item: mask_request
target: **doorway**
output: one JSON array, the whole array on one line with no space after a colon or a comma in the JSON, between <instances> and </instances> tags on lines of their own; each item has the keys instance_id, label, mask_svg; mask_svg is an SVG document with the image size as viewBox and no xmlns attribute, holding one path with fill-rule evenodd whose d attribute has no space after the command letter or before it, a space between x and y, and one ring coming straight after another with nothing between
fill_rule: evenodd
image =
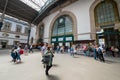
<instances>
[{"instance_id":1,"label":"doorway","mask_svg":"<svg viewBox=\"0 0 120 80\"><path fill-rule=\"evenodd\" d=\"M120 31L113 29L115 28L104 28L104 30L103 28L104 32L100 34L96 35L98 36L98 40L103 39L104 39L105 45L105 46L109 47L113 46L118 47L120 46L119 35L120 37L119 32Z\"/></svg>"},{"instance_id":2,"label":"doorway","mask_svg":"<svg viewBox=\"0 0 120 80\"><path fill-rule=\"evenodd\" d=\"M109 47L112 46L117 46L115 47L119 46L119 41L118 37L119 39L119 34L118 30L114 30L114 28L107 28L109 29L104 29L105 39L106 46L107 44Z\"/></svg>"},{"instance_id":3,"label":"doorway","mask_svg":"<svg viewBox=\"0 0 120 80\"><path fill-rule=\"evenodd\" d=\"M1 41L2 48L6 48L7 46L7 41Z\"/></svg>"}]
</instances>

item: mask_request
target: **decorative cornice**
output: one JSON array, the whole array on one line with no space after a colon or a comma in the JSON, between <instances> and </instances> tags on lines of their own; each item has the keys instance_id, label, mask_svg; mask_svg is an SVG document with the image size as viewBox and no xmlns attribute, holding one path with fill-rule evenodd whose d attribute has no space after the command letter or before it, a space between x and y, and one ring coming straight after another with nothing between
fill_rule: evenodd
<instances>
[{"instance_id":1,"label":"decorative cornice","mask_svg":"<svg viewBox=\"0 0 120 80\"><path fill-rule=\"evenodd\" d=\"M1 30L1 32L9 34L16 34L26 36L28 36L28 34L15 32L13 31L7 31Z\"/></svg>"},{"instance_id":2,"label":"decorative cornice","mask_svg":"<svg viewBox=\"0 0 120 80\"><path fill-rule=\"evenodd\" d=\"M9 39L13 39L22 40L26 40L28 39L23 39L17 38L5 37L1 37L0 35L0 39L2 38Z\"/></svg>"},{"instance_id":3,"label":"decorative cornice","mask_svg":"<svg viewBox=\"0 0 120 80\"><path fill-rule=\"evenodd\" d=\"M17 23L28 26L30 25L26 22L18 20L17 19L5 16L5 18L3 19L7 20L12 21L16 23ZM1 19L1 15L0 13L0 17Z\"/></svg>"}]
</instances>

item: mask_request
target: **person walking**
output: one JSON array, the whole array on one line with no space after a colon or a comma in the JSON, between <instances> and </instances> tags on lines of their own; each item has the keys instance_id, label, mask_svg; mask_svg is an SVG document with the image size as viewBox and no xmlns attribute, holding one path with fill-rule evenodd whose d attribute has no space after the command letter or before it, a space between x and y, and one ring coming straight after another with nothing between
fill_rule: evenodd
<instances>
[{"instance_id":1,"label":"person walking","mask_svg":"<svg viewBox=\"0 0 120 80\"><path fill-rule=\"evenodd\" d=\"M30 44L29 53L32 52L33 54L33 46L31 45Z\"/></svg>"},{"instance_id":2,"label":"person walking","mask_svg":"<svg viewBox=\"0 0 120 80\"><path fill-rule=\"evenodd\" d=\"M16 62L15 56L16 56L15 52L14 51L15 49L13 47L10 53L12 58L12 62Z\"/></svg>"},{"instance_id":3,"label":"person walking","mask_svg":"<svg viewBox=\"0 0 120 80\"><path fill-rule=\"evenodd\" d=\"M21 46L17 46L19 47L16 49L17 54L17 58L16 58L18 62L21 62L21 56L20 58L21 53L20 55Z\"/></svg>"},{"instance_id":4,"label":"person walking","mask_svg":"<svg viewBox=\"0 0 120 80\"><path fill-rule=\"evenodd\" d=\"M99 46L100 47L96 46L98 47L95 49L97 49L98 57L101 62L105 62L105 60L103 56L103 48Z\"/></svg>"},{"instance_id":5,"label":"person walking","mask_svg":"<svg viewBox=\"0 0 120 80\"><path fill-rule=\"evenodd\" d=\"M49 73L48 73L50 69L52 66L53 58L54 56L51 50L50 51L50 47L47 47L47 51L46 52L43 56L43 62L45 66L46 69L45 72L46 75L49 75Z\"/></svg>"}]
</instances>

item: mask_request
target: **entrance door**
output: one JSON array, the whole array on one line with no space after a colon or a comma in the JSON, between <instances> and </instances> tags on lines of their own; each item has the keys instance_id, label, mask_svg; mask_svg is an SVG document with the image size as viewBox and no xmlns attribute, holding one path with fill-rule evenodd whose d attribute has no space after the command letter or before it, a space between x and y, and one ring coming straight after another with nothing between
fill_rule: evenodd
<instances>
[{"instance_id":1,"label":"entrance door","mask_svg":"<svg viewBox=\"0 0 120 80\"><path fill-rule=\"evenodd\" d=\"M6 48L7 46L7 41L3 41L1 42L2 48Z\"/></svg>"},{"instance_id":2,"label":"entrance door","mask_svg":"<svg viewBox=\"0 0 120 80\"><path fill-rule=\"evenodd\" d=\"M108 47L114 46L118 47L116 46L119 46L119 34L118 30L114 30L114 28L106 28L108 29L104 29L104 33L105 43Z\"/></svg>"}]
</instances>

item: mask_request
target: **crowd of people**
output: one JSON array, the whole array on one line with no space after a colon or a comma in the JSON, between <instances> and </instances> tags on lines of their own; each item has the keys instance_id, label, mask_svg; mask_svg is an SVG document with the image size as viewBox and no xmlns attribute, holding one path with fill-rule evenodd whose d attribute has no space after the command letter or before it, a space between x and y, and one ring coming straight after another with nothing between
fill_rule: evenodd
<instances>
[{"instance_id":1,"label":"crowd of people","mask_svg":"<svg viewBox=\"0 0 120 80\"><path fill-rule=\"evenodd\" d=\"M41 51L42 61L44 65L44 68L46 68L45 72L47 76L48 75L50 74L48 72L52 66L52 61L54 56L53 53L54 53L51 45L49 45L46 43L45 42L43 46L41 46ZM21 56L24 52L25 56L28 56L28 53L32 52L33 54L33 49L32 45L25 45L24 47L20 44L18 42L16 46L15 44L10 52L12 58L12 62L17 63L21 63Z\"/></svg>"},{"instance_id":2,"label":"crowd of people","mask_svg":"<svg viewBox=\"0 0 120 80\"><path fill-rule=\"evenodd\" d=\"M33 52L32 45L28 46L29 45L25 45L23 48L21 44L17 43L18 44L13 46L11 51L10 52L12 58L12 62L16 63L20 63L21 61L21 56L23 53L27 56L29 51L29 53L32 52Z\"/></svg>"},{"instance_id":3,"label":"crowd of people","mask_svg":"<svg viewBox=\"0 0 120 80\"><path fill-rule=\"evenodd\" d=\"M62 53L60 54L69 53L72 57L76 56L74 55L79 53L78 49L79 50L83 51L82 53L85 55L83 56L94 57L95 60L98 60L102 62L105 62L104 54L111 53L113 57L116 57L120 55L119 49L112 46L111 47L108 51L107 47L106 49L104 45L93 44L91 43L87 44L83 44L79 45L81 44L77 45L79 44L76 45L74 44L69 47L63 46L58 46L60 45L54 46L50 44L44 43L44 45L40 46L39 47L42 58L42 60L41 60L44 66L45 70L45 74L48 75L49 75L49 70L51 69L54 55L55 53L59 54ZM11 53L12 61L15 63L21 62L21 55L24 53L27 57L28 53L33 52L33 48L32 45L25 45L24 48L19 44L18 44L12 48Z\"/></svg>"},{"instance_id":4,"label":"crowd of people","mask_svg":"<svg viewBox=\"0 0 120 80\"><path fill-rule=\"evenodd\" d=\"M90 43L82 43L84 44L80 43L82 44L74 44L70 46L62 46L56 45L58 46L52 46L52 49L54 52L63 54L66 53L70 53L72 57L73 56L75 55L73 54L79 54L84 53L85 56L89 56L90 57L94 56L95 52L96 54L95 50L97 47L95 46L97 46L101 49L104 54L109 55L115 57L120 56L120 49L117 47L112 46L108 48L106 47L104 46L106 45L102 45ZM43 47L41 46L40 45L41 48L40 49Z\"/></svg>"},{"instance_id":5,"label":"crowd of people","mask_svg":"<svg viewBox=\"0 0 120 80\"><path fill-rule=\"evenodd\" d=\"M94 55L96 52L95 51L97 48L98 47L102 50L103 54L109 55L115 57L116 57L120 56L120 49L117 47L112 46L108 48L109 47L105 47L105 45L91 44L84 44L83 47L84 55L87 56L94 56Z\"/></svg>"}]
</instances>

